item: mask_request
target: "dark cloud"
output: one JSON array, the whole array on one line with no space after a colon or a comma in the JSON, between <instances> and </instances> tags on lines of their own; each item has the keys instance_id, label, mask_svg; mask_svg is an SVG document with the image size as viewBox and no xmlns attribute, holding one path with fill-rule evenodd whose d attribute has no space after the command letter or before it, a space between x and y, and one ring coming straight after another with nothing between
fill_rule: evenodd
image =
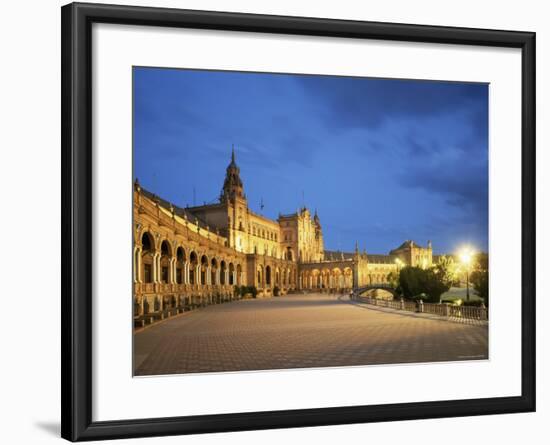
<instances>
[{"instance_id":1,"label":"dark cloud","mask_svg":"<svg viewBox=\"0 0 550 445\"><path fill-rule=\"evenodd\" d=\"M380 125L384 120L409 116L417 119L427 116L435 116L445 113L455 113L463 109L486 110L487 92L487 85L483 84L430 81L421 81L386 79L373 79L342 77L318 76L297 76L296 81L317 103L325 107L324 112L327 123L337 128L375 126ZM478 131L486 128L478 116L472 116L473 121L479 123Z\"/></svg>"}]
</instances>

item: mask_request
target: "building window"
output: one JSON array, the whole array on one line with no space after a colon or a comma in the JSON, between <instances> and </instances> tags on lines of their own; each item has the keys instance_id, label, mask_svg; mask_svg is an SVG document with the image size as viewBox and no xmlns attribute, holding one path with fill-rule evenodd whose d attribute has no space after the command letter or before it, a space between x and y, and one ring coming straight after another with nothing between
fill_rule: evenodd
<instances>
[{"instance_id":1,"label":"building window","mask_svg":"<svg viewBox=\"0 0 550 445\"><path fill-rule=\"evenodd\" d=\"M168 281L168 267L164 266L163 268L162 266L162 281L163 283L167 283Z\"/></svg>"},{"instance_id":2,"label":"building window","mask_svg":"<svg viewBox=\"0 0 550 445\"><path fill-rule=\"evenodd\" d=\"M178 284L182 284L183 282L183 275L181 267L176 270L176 280Z\"/></svg>"},{"instance_id":3,"label":"building window","mask_svg":"<svg viewBox=\"0 0 550 445\"><path fill-rule=\"evenodd\" d=\"M286 257L287 257L286 259L291 261L293 260L291 247L287 247L287 253Z\"/></svg>"},{"instance_id":4,"label":"building window","mask_svg":"<svg viewBox=\"0 0 550 445\"><path fill-rule=\"evenodd\" d=\"M152 269L151 264L144 264L144 282L147 283L151 283L152 281Z\"/></svg>"}]
</instances>

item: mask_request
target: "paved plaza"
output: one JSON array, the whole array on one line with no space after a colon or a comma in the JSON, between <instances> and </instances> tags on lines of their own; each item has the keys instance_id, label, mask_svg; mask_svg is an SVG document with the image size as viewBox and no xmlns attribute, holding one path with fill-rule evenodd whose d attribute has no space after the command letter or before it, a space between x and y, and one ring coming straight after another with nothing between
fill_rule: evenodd
<instances>
[{"instance_id":1,"label":"paved plaza","mask_svg":"<svg viewBox=\"0 0 550 445\"><path fill-rule=\"evenodd\" d=\"M208 307L180 315L137 332L134 336L134 359L135 375L149 375L313 367L342 366L488 359L488 326L471 325L424 317L413 313L389 311L352 302L346 297L322 294L296 294L266 299L245 300Z\"/></svg>"}]
</instances>

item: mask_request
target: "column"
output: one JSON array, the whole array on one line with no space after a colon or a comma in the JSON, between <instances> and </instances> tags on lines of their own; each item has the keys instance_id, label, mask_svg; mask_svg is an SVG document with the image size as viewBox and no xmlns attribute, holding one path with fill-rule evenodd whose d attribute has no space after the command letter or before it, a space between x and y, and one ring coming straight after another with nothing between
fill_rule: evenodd
<instances>
[{"instance_id":1,"label":"column","mask_svg":"<svg viewBox=\"0 0 550 445\"><path fill-rule=\"evenodd\" d=\"M175 284L176 282L176 260L175 258L171 258L170 261L170 277L169 281L171 284Z\"/></svg>"},{"instance_id":2,"label":"column","mask_svg":"<svg viewBox=\"0 0 550 445\"><path fill-rule=\"evenodd\" d=\"M138 283L142 283L143 279L142 274L142 251L141 247L138 247L137 252L136 270L137 280Z\"/></svg>"},{"instance_id":3,"label":"column","mask_svg":"<svg viewBox=\"0 0 550 445\"><path fill-rule=\"evenodd\" d=\"M157 281L159 284L162 280L161 271L161 255L159 252L157 255Z\"/></svg>"},{"instance_id":4,"label":"column","mask_svg":"<svg viewBox=\"0 0 550 445\"><path fill-rule=\"evenodd\" d=\"M159 278L159 266L160 261L159 254L155 253L153 257L153 281L154 283L158 283L160 281Z\"/></svg>"},{"instance_id":5,"label":"column","mask_svg":"<svg viewBox=\"0 0 550 445\"><path fill-rule=\"evenodd\" d=\"M146 297L142 296L139 305L140 303L140 315L145 315L145 305Z\"/></svg>"},{"instance_id":6,"label":"column","mask_svg":"<svg viewBox=\"0 0 550 445\"><path fill-rule=\"evenodd\" d=\"M133 279L134 283L136 283L138 282L137 265L137 259L136 261L138 249L136 248L134 249L133 258Z\"/></svg>"}]
</instances>

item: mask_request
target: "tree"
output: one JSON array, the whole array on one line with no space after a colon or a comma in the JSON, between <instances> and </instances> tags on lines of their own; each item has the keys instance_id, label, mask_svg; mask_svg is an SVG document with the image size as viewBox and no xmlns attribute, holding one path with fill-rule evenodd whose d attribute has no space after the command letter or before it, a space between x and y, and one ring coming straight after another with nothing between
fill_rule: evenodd
<instances>
[{"instance_id":1,"label":"tree","mask_svg":"<svg viewBox=\"0 0 550 445\"><path fill-rule=\"evenodd\" d=\"M439 302L441 294L449 290L452 282L440 267L436 266L428 269L423 269L416 267L406 267L401 269L399 277L399 284L406 298L413 298L417 297L421 294L427 294L429 302Z\"/></svg>"},{"instance_id":2,"label":"tree","mask_svg":"<svg viewBox=\"0 0 550 445\"><path fill-rule=\"evenodd\" d=\"M488 254L484 253L478 253L476 257L475 269L471 272L470 276L470 280L474 289L478 295L482 298L487 306L489 305L489 270L488 272L489 263Z\"/></svg>"},{"instance_id":3,"label":"tree","mask_svg":"<svg viewBox=\"0 0 550 445\"><path fill-rule=\"evenodd\" d=\"M439 303L442 294L450 289L452 282L446 273L443 273L437 266L432 268L425 270L425 292L429 297L429 301Z\"/></svg>"},{"instance_id":4,"label":"tree","mask_svg":"<svg viewBox=\"0 0 550 445\"><path fill-rule=\"evenodd\" d=\"M482 298L487 306L489 301L489 275L488 270L476 270L471 273L470 280L474 289L478 295Z\"/></svg>"},{"instance_id":5,"label":"tree","mask_svg":"<svg viewBox=\"0 0 550 445\"><path fill-rule=\"evenodd\" d=\"M390 285L393 289L397 289L399 286L399 274L396 272L390 272L387 276L387 280Z\"/></svg>"},{"instance_id":6,"label":"tree","mask_svg":"<svg viewBox=\"0 0 550 445\"><path fill-rule=\"evenodd\" d=\"M421 283L422 281L421 277L423 270L419 268L415 267L408 267L401 268L399 276L399 285L401 288L405 297L412 298L418 295L423 292L423 287Z\"/></svg>"},{"instance_id":7,"label":"tree","mask_svg":"<svg viewBox=\"0 0 550 445\"><path fill-rule=\"evenodd\" d=\"M440 277L441 281L450 286L459 284L458 271L458 266L452 257L443 255L438 262L434 267L435 271Z\"/></svg>"},{"instance_id":8,"label":"tree","mask_svg":"<svg viewBox=\"0 0 550 445\"><path fill-rule=\"evenodd\" d=\"M487 253L481 252L482 253L477 253L475 256L475 268L481 270L488 270L489 266L489 258Z\"/></svg>"}]
</instances>

